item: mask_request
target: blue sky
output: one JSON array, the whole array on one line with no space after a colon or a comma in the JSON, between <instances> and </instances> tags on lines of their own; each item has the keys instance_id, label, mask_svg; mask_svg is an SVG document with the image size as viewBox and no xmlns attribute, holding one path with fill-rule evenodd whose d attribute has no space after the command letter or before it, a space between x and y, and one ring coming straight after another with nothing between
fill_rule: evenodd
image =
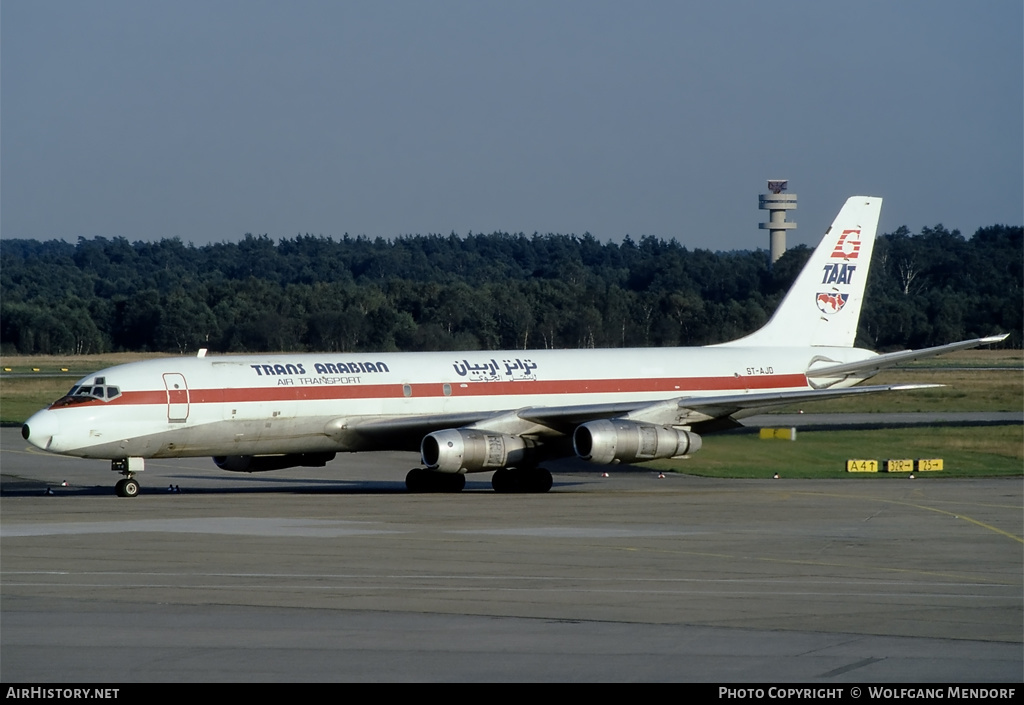
<instances>
[{"instance_id":1,"label":"blue sky","mask_svg":"<svg viewBox=\"0 0 1024 705\"><path fill-rule=\"evenodd\" d=\"M1024 222L1024 5L1017 0L903 0L879 2L608 2L603 0L258 2L4 0L0 6L0 237L13 238L125 237L131 240L175 237L198 244L235 240L247 232L279 238L301 234L383 236L457 232L591 233L602 240L653 235L712 249L767 248L756 199L768 178L788 178L800 201L789 243L815 243L849 194L884 196L881 230L942 224L970 235L981 225Z\"/></svg>"}]
</instances>

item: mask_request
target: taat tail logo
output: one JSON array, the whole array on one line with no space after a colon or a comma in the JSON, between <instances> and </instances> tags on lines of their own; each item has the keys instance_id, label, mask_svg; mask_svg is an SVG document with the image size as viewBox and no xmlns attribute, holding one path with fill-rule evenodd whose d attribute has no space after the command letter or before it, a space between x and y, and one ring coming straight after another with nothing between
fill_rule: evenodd
<instances>
[{"instance_id":1,"label":"taat tail logo","mask_svg":"<svg viewBox=\"0 0 1024 705\"><path fill-rule=\"evenodd\" d=\"M837 241L830 258L844 259L849 260L858 258L861 244L860 239L861 231L858 229L850 229L842 232ZM855 235L856 239L851 238L850 235Z\"/></svg>"},{"instance_id":2,"label":"taat tail logo","mask_svg":"<svg viewBox=\"0 0 1024 705\"><path fill-rule=\"evenodd\" d=\"M818 293L816 299L817 307L824 313L830 315L838 312L845 306L850 294L842 293Z\"/></svg>"}]
</instances>

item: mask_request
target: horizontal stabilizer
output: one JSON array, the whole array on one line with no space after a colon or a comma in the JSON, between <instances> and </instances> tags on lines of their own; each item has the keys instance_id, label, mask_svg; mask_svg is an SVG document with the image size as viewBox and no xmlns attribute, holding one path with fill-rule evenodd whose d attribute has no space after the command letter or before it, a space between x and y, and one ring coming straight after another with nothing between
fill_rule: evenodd
<instances>
[{"instance_id":1,"label":"horizontal stabilizer","mask_svg":"<svg viewBox=\"0 0 1024 705\"><path fill-rule=\"evenodd\" d=\"M808 371L808 376L815 378L842 378L850 376L868 377L883 369L887 369L903 363L940 355L960 350L969 349L1002 341L1009 335L1003 334L916 350L910 350L878 355L865 360L816 368Z\"/></svg>"}]
</instances>

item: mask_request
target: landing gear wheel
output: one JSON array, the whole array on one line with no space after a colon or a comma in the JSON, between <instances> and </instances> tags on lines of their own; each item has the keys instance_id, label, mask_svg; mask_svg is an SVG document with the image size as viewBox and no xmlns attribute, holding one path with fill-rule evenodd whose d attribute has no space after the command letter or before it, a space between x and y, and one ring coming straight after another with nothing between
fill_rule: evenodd
<instances>
[{"instance_id":1,"label":"landing gear wheel","mask_svg":"<svg viewBox=\"0 0 1024 705\"><path fill-rule=\"evenodd\" d=\"M465 488L466 482L466 478L464 474L455 474L445 478L444 488L441 490L445 492L456 493L460 492Z\"/></svg>"},{"instance_id":2,"label":"landing gear wheel","mask_svg":"<svg viewBox=\"0 0 1024 705\"><path fill-rule=\"evenodd\" d=\"M111 470L125 477L115 484L115 491L118 497L126 497L130 498L138 495L140 491L140 484L132 478L135 473L145 470L145 462L143 457L130 457L128 458L119 458L111 460Z\"/></svg>"},{"instance_id":3,"label":"landing gear wheel","mask_svg":"<svg viewBox=\"0 0 1024 705\"><path fill-rule=\"evenodd\" d=\"M115 486L116 493L118 497L134 497L138 495L140 491L140 485L136 480L129 478L118 481Z\"/></svg>"},{"instance_id":4,"label":"landing gear wheel","mask_svg":"<svg viewBox=\"0 0 1024 705\"><path fill-rule=\"evenodd\" d=\"M491 482L493 490L497 493L508 493L515 492L517 488L516 478L513 471L503 468L495 471L492 476Z\"/></svg>"},{"instance_id":5,"label":"landing gear wheel","mask_svg":"<svg viewBox=\"0 0 1024 705\"><path fill-rule=\"evenodd\" d=\"M553 484L553 479L551 474L546 468L536 468L529 473L529 479L527 483L529 487L528 491L535 493L547 493L551 488Z\"/></svg>"}]
</instances>

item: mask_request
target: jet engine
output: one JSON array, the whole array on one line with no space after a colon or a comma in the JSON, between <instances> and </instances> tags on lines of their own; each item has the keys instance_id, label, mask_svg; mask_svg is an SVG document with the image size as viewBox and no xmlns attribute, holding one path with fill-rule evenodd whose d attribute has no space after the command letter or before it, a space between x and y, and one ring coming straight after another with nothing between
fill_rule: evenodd
<instances>
[{"instance_id":1,"label":"jet engine","mask_svg":"<svg viewBox=\"0 0 1024 705\"><path fill-rule=\"evenodd\" d=\"M573 444L576 453L581 459L600 464L628 463L675 457L695 452L701 448L701 438L697 434L667 426L633 422L621 419L589 421L577 427L573 435Z\"/></svg>"},{"instance_id":2,"label":"jet engine","mask_svg":"<svg viewBox=\"0 0 1024 705\"><path fill-rule=\"evenodd\" d=\"M421 455L423 464L430 470L448 473L463 473L518 466L529 463L534 443L521 437L465 428L438 431L425 436L421 443Z\"/></svg>"},{"instance_id":3,"label":"jet engine","mask_svg":"<svg viewBox=\"0 0 1024 705\"><path fill-rule=\"evenodd\" d=\"M307 453L276 455L252 456L219 456L213 457L214 463L221 469L234 472L259 472L276 470L294 467L322 467L335 458L335 452L325 452L323 453Z\"/></svg>"}]
</instances>

